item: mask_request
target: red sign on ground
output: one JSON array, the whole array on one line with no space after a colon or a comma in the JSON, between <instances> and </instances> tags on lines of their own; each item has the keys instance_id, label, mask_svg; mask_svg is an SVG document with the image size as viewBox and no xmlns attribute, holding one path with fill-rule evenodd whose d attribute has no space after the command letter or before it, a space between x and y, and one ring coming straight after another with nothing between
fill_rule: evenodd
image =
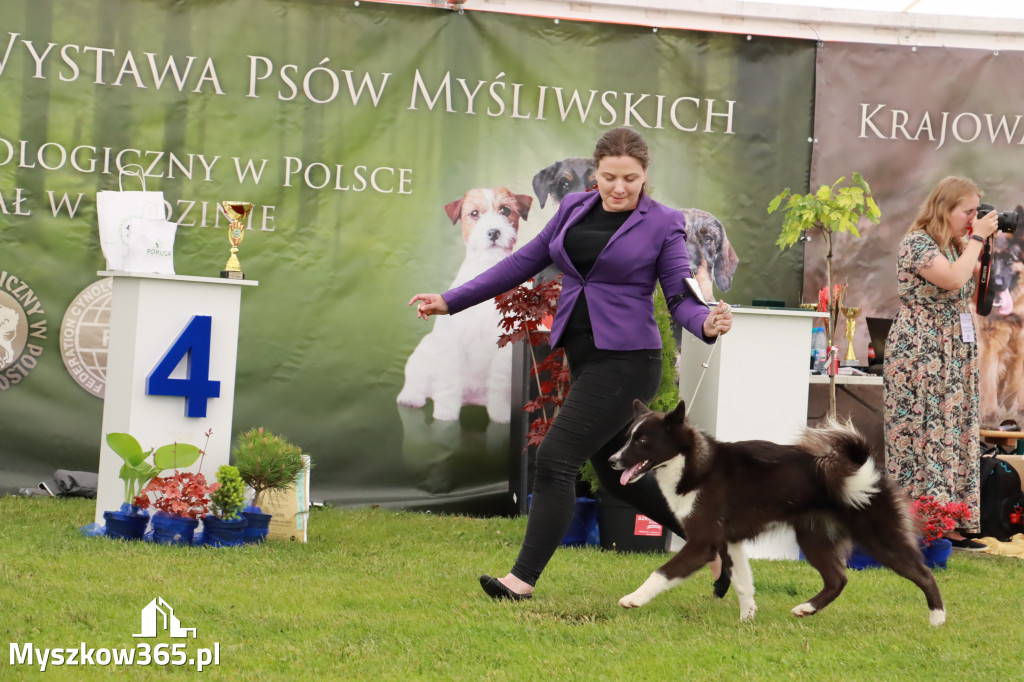
<instances>
[{"instance_id":1,"label":"red sign on ground","mask_svg":"<svg viewBox=\"0 0 1024 682\"><path fill-rule=\"evenodd\" d=\"M663 526L659 524L642 514L637 514L635 519L634 536L641 536L661 537L663 534Z\"/></svg>"}]
</instances>

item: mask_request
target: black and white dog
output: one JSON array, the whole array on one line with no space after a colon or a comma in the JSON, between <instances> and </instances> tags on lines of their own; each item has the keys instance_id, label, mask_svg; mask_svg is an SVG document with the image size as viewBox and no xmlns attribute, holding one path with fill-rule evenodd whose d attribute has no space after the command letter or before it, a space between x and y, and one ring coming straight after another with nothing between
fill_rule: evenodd
<instances>
[{"instance_id":1,"label":"black and white dog","mask_svg":"<svg viewBox=\"0 0 1024 682\"><path fill-rule=\"evenodd\" d=\"M622 470L621 483L631 483L651 472L687 534L684 548L649 577L637 590L618 601L625 608L639 607L693 573L724 549L723 562L733 564L732 578L739 600L741 620L752 620L756 612L752 573L741 543L778 524L792 527L806 559L821 575L825 586L814 597L791 610L798 617L815 614L834 600L846 586L845 564L853 541L866 549L876 560L917 585L925 594L933 627L945 623L945 612L939 589L918 548L904 493L886 474L881 458L872 452L867 440L849 424L830 421L821 428L807 429L795 445L782 445L766 441L719 442L688 424L683 401L670 413L653 412L638 400L634 404L636 418L626 445L609 459L615 469Z\"/></svg>"}]
</instances>

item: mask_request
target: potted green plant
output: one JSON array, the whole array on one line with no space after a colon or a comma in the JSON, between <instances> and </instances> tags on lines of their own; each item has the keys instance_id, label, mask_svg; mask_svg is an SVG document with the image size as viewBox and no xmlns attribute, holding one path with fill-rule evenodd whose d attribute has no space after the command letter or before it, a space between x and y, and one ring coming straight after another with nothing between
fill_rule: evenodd
<instances>
[{"instance_id":1,"label":"potted green plant","mask_svg":"<svg viewBox=\"0 0 1024 682\"><path fill-rule=\"evenodd\" d=\"M263 513L260 505L264 500L264 495L272 491L286 491L294 486L305 465L301 448L261 427L251 429L237 436L232 453L232 459L242 480L254 492L249 506L242 511L247 520L245 542L260 542L266 538L272 515Z\"/></svg>"},{"instance_id":2,"label":"potted green plant","mask_svg":"<svg viewBox=\"0 0 1024 682\"><path fill-rule=\"evenodd\" d=\"M181 443L175 443L144 451L136 438L126 433L108 433L105 440L113 451L125 461L118 474L125 486L125 501L119 510L103 512L106 536L124 539L141 539L149 522L149 513L137 505L137 500L143 488L155 477L167 469L190 466L199 458L201 451L197 446ZM147 461L152 454L152 463Z\"/></svg>"},{"instance_id":3,"label":"potted green plant","mask_svg":"<svg viewBox=\"0 0 1024 682\"><path fill-rule=\"evenodd\" d=\"M831 185L821 185L815 193L792 194L788 187L772 199L767 209L769 214L782 207L784 218L780 234L776 244L782 250L798 242L808 230L817 230L824 238L826 249L826 274L827 278L825 308L829 313L826 317L826 336L829 352L834 354L835 320L832 311L838 310L839 304L833 284L833 272L832 268L833 250L832 236L836 232L849 233L859 238L858 223L863 217L874 223L879 223L881 213L871 195L870 187L859 173L853 172L849 180L844 176ZM830 385L829 392L829 416L836 414L835 377L829 362Z\"/></svg>"},{"instance_id":4,"label":"potted green plant","mask_svg":"<svg viewBox=\"0 0 1024 682\"><path fill-rule=\"evenodd\" d=\"M237 468L231 465L221 465L216 475L219 486L211 493L210 498L213 513L203 517L203 544L217 547L241 545L244 540L244 531L247 521L240 513L245 505L245 485L240 476Z\"/></svg>"}]
</instances>

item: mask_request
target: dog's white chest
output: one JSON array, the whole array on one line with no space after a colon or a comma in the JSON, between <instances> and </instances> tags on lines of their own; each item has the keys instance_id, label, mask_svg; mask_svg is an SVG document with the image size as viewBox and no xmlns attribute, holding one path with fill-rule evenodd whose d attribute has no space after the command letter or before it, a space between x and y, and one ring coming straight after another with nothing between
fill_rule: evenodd
<instances>
[{"instance_id":1,"label":"dog's white chest","mask_svg":"<svg viewBox=\"0 0 1024 682\"><path fill-rule=\"evenodd\" d=\"M682 477L684 465L683 457L676 457L657 469L654 473L660 489L676 518L682 521L691 514L698 498L698 491L695 490L680 496L675 489Z\"/></svg>"}]
</instances>

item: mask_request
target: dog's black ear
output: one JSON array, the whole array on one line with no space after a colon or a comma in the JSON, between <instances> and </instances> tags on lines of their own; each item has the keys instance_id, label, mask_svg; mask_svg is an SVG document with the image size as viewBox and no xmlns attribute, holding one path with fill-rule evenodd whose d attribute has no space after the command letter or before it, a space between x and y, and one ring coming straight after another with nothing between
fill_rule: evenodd
<instances>
[{"instance_id":1,"label":"dog's black ear","mask_svg":"<svg viewBox=\"0 0 1024 682\"><path fill-rule=\"evenodd\" d=\"M670 412L666 416L665 423L668 428L675 428L684 424L686 412L684 400L680 400L677 406Z\"/></svg>"},{"instance_id":2,"label":"dog's black ear","mask_svg":"<svg viewBox=\"0 0 1024 682\"><path fill-rule=\"evenodd\" d=\"M730 289L732 280L739 261L737 254L726 236L722 226L722 233L723 239L720 251L716 259L714 276L716 284L720 290L724 292Z\"/></svg>"},{"instance_id":3,"label":"dog's black ear","mask_svg":"<svg viewBox=\"0 0 1024 682\"><path fill-rule=\"evenodd\" d=\"M642 416L651 412L651 411L646 404L639 400L635 399L633 403L634 419L637 419Z\"/></svg>"},{"instance_id":4,"label":"dog's black ear","mask_svg":"<svg viewBox=\"0 0 1024 682\"><path fill-rule=\"evenodd\" d=\"M461 214L461 209L463 202L463 198L460 198L445 205L445 209L446 213L453 224L457 223L459 221Z\"/></svg>"},{"instance_id":5,"label":"dog's black ear","mask_svg":"<svg viewBox=\"0 0 1024 682\"><path fill-rule=\"evenodd\" d=\"M538 172L532 179L532 184L534 191L538 198L540 207L543 208L546 200L550 193L550 185L552 180L559 171L562 163L560 160L556 162Z\"/></svg>"}]
</instances>

